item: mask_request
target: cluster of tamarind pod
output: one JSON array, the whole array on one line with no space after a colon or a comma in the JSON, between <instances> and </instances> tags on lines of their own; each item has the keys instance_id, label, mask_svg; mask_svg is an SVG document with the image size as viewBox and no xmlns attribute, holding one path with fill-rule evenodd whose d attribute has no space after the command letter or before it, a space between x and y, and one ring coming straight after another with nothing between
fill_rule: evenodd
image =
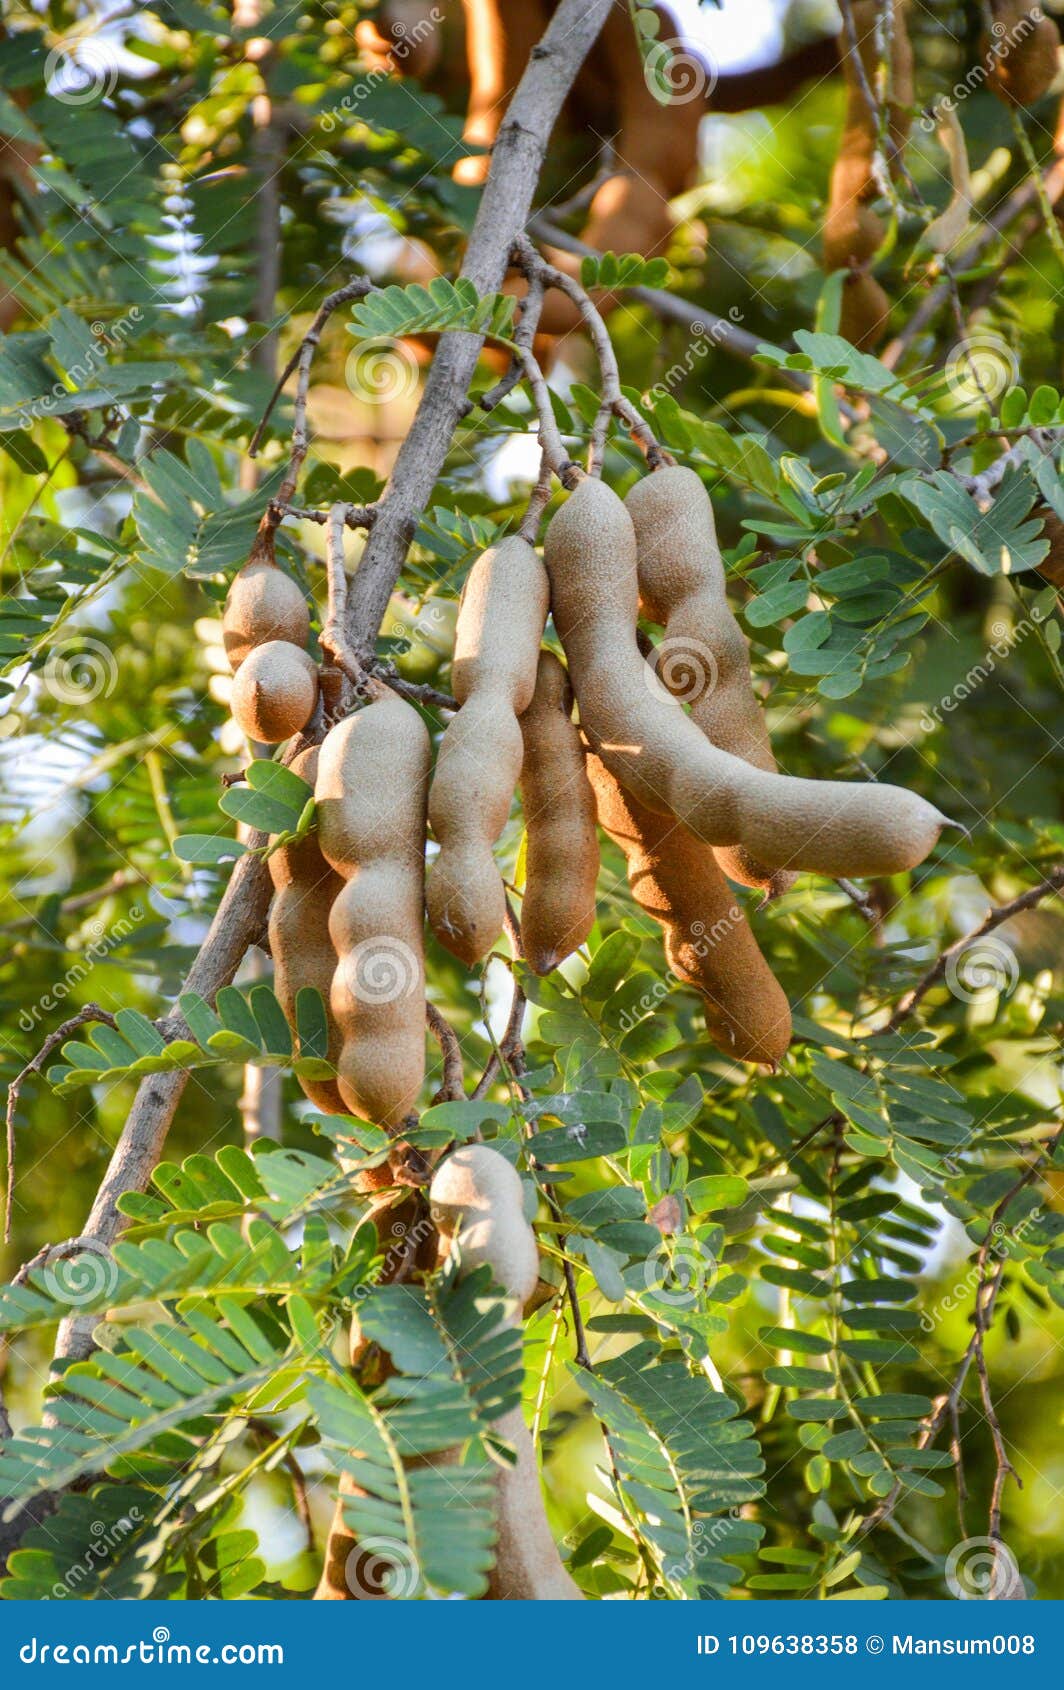
<instances>
[{"instance_id":1,"label":"cluster of tamarind pod","mask_svg":"<svg viewBox=\"0 0 1064 1690\"><path fill-rule=\"evenodd\" d=\"M336 1081L307 1083L308 1094L323 1109L348 1111L397 1135L417 1107L425 1072L424 914L439 942L470 967L488 957L507 925L506 887L493 853L520 785L527 842L521 933L528 966L544 975L584 944L596 919L599 826L624 852L632 898L663 928L669 968L702 996L709 1034L735 1059L776 1066L790 1042L790 1012L727 878L776 896L800 869L830 876L884 875L913 868L932 850L946 819L926 801L892 785L799 779L777 772L751 676L747 644L729 608L710 498L694 470L667 463L637 481L625 499L596 477L582 475L549 522L542 555L520 534L504 538L475 560L458 612L452 678L456 704L435 754L420 710L379 682L373 699L329 729L321 745L299 750L291 766L315 786L318 830L268 858L275 891L269 926L279 998L291 1020L298 989L315 986L327 1002ZM245 732L272 740L307 726L318 682L301 645L308 612L296 585L261 553L233 579L224 618L226 646L237 666L232 709ZM650 661L639 645L639 614L664 630ZM565 658L542 646L549 614ZM425 874L429 824L437 847ZM692 665L703 683L692 696Z\"/></svg>"}]
</instances>

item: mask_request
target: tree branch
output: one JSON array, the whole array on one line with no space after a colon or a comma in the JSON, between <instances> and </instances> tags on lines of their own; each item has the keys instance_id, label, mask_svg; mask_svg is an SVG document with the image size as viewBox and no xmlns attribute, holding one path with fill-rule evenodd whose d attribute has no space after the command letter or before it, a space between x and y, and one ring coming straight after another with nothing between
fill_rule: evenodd
<instances>
[{"instance_id":1,"label":"tree branch","mask_svg":"<svg viewBox=\"0 0 1064 1690\"><path fill-rule=\"evenodd\" d=\"M515 236L524 228L552 129L577 72L611 9L611 0L562 0L518 85L494 147L491 167L460 272L483 294L497 290L503 282ZM441 336L418 409L402 446L349 594L348 633L357 650L369 656L422 509L427 506L466 405L466 397L482 344L482 336L454 331Z\"/></svg>"},{"instance_id":2,"label":"tree branch","mask_svg":"<svg viewBox=\"0 0 1064 1690\"><path fill-rule=\"evenodd\" d=\"M991 908L982 922L941 953L932 966L912 989L904 994L883 1030L894 1031L911 1015L928 992L944 978L949 963L975 941L998 927L1015 915L1035 906L1046 898L1064 890L1064 865L1051 869L1045 881L1004 905Z\"/></svg>"}]
</instances>

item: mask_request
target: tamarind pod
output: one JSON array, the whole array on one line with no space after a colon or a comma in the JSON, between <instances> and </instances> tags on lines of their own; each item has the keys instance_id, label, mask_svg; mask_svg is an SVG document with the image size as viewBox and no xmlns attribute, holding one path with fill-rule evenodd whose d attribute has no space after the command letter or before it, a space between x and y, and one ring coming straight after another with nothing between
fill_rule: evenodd
<instances>
[{"instance_id":1,"label":"tamarind pod","mask_svg":"<svg viewBox=\"0 0 1064 1690\"><path fill-rule=\"evenodd\" d=\"M311 718L317 703L319 682L317 668L312 658L303 648L286 640L274 639L256 647L241 663L233 682L230 705L233 718L249 739L266 744L276 744L302 730Z\"/></svg>"},{"instance_id":2,"label":"tamarind pod","mask_svg":"<svg viewBox=\"0 0 1064 1690\"><path fill-rule=\"evenodd\" d=\"M885 328L890 308L888 296L868 270L886 235L885 224L868 202L878 197L880 191L875 172L875 154L880 142L877 113L870 108L865 88L876 88L878 65L878 0L854 0L851 13L859 50L860 68L845 28L840 37L843 73L847 87L846 119L831 180L824 230L824 264L826 271L849 270L842 292L840 332L862 350L875 345ZM906 9L900 0L893 0L892 55L887 129L896 156L887 162L894 172L909 129L914 95L912 50L906 23Z\"/></svg>"},{"instance_id":3,"label":"tamarind pod","mask_svg":"<svg viewBox=\"0 0 1064 1690\"><path fill-rule=\"evenodd\" d=\"M640 479L624 500L635 527L641 612L664 627L664 639L655 671L673 694L689 705L694 721L714 745L767 772L777 771L762 708L753 690L747 642L728 604L725 577L710 498L698 475L688 467L668 466ZM730 878L777 896L793 885L793 877L768 870L740 846L716 850L718 864Z\"/></svg>"},{"instance_id":4,"label":"tamarind pod","mask_svg":"<svg viewBox=\"0 0 1064 1690\"><path fill-rule=\"evenodd\" d=\"M981 40L981 52L991 67L987 79L992 91L1007 104L1024 107L1032 105L1046 93L1056 77L1059 66L1060 32L1056 23L1041 7L1026 0L991 0L994 28L992 37L984 34Z\"/></svg>"},{"instance_id":5,"label":"tamarind pod","mask_svg":"<svg viewBox=\"0 0 1064 1690\"><path fill-rule=\"evenodd\" d=\"M555 625L564 647L585 738L625 789L653 812L673 814L707 845L743 847L770 870L803 869L832 876L888 874L916 866L932 849L946 818L925 801L897 787L799 779L765 772L712 745L643 661L636 642L638 598L635 530L623 501L601 481L586 476L552 518L546 534L545 553Z\"/></svg>"},{"instance_id":6,"label":"tamarind pod","mask_svg":"<svg viewBox=\"0 0 1064 1690\"><path fill-rule=\"evenodd\" d=\"M321 746L316 787L319 844L324 858L347 882L332 905L328 930L338 958L329 999L342 1039L338 1068L340 1091L348 1110L395 1133L415 1106L423 1082L425 1061L425 1005L422 927L425 812L430 750L427 730L416 709L390 694L335 725Z\"/></svg>"},{"instance_id":7,"label":"tamarind pod","mask_svg":"<svg viewBox=\"0 0 1064 1690\"><path fill-rule=\"evenodd\" d=\"M439 1241L422 1191L407 1192L396 1198L394 1193L374 1196L363 1219L374 1226L383 1257L378 1283L387 1284L407 1279L413 1270L429 1271L435 1264ZM340 1473L338 1493L314 1600L349 1600L387 1596L387 1592L373 1576L372 1551L360 1556L358 1540L344 1517L344 1497L366 1495L351 1473ZM356 1314L352 1315L350 1331L350 1365L356 1369L362 1365L369 1345ZM382 1357L382 1372L390 1369L390 1358Z\"/></svg>"},{"instance_id":8,"label":"tamarind pod","mask_svg":"<svg viewBox=\"0 0 1064 1690\"><path fill-rule=\"evenodd\" d=\"M507 821L522 762L523 740L517 717L530 704L535 684L537 658L549 600L545 569L533 547L519 536L510 536L485 552L474 564L464 590L458 616L452 682L460 708L443 735L430 790L428 815L440 850L427 875L427 902L430 923L439 941L469 966L483 958L499 937L505 921L505 889L491 850Z\"/></svg>"},{"instance_id":9,"label":"tamarind pod","mask_svg":"<svg viewBox=\"0 0 1064 1690\"><path fill-rule=\"evenodd\" d=\"M310 635L310 620L306 601L296 582L269 558L254 558L237 573L229 587L222 621L225 652L232 670L236 672L254 648L271 641L281 640L305 648Z\"/></svg>"},{"instance_id":10,"label":"tamarind pod","mask_svg":"<svg viewBox=\"0 0 1064 1690\"><path fill-rule=\"evenodd\" d=\"M534 1233L525 1217L520 1177L503 1156L489 1146L471 1143L456 1150L439 1165L430 1188L430 1200L444 1246L458 1250L463 1274L487 1263L501 1289L517 1303L510 1322L519 1322L523 1306L535 1292L538 1275L538 1254ZM584 1600L562 1563L545 1515L534 1448L519 1406L494 1422L495 1431L516 1449L516 1465L499 1470L496 1493L497 1543L495 1565L489 1577L489 1600Z\"/></svg>"},{"instance_id":11,"label":"tamarind pod","mask_svg":"<svg viewBox=\"0 0 1064 1690\"><path fill-rule=\"evenodd\" d=\"M494 145L508 102L547 24L550 9L537 0L463 0L467 64L470 88L463 139L487 149ZM486 179L491 158L488 152L460 160L453 173L456 181L479 186Z\"/></svg>"},{"instance_id":12,"label":"tamarind pod","mask_svg":"<svg viewBox=\"0 0 1064 1690\"><path fill-rule=\"evenodd\" d=\"M269 945L274 964L274 991L291 1027L296 1026L296 995L306 986L319 990L325 1002L328 1034L327 1058L335 1065L340 1053L340 1032L329 1009L330 991L338 960L327 929L332 905L344 882L324 860L314 833L271 854L267 863L274 889L268 924ZM335 1080L299 1080L304 1093L321 1111L344 1114L346 1107ZM316 778L319 750L316 745L300 751L289 766L292 771L313 786Z\"/></svg>"},{"instance_id":13,"label":"tamarind pod","mask_svg":"<svg viewBox=\"0 0 1064 1690\"><path fill-rule=\"evenodd\" d=\"M374 18L360 20L355 27L355 38L371 69L411 76L423 81L435 68L440 56L441 0L432 5L429 0L384 0Z\"/></svg>"},{"instance_id":14,"label":"tamarind pod","mask_svg":"<svg viewBox=\"0 0 1064 1690\"><path fill-rule=\"evenodd\" d=\"M583 742L572 718L572 691L565 668L551 651L540 651L534 696L520 720L524 749L520 783L527 839L525 889L521 912L521 930L525 959L536 974L546 975L586 940L595 920L599 858L594 795L588 780Z\"/></svg>"},{"instance_id":15,"label":"tamarind pod","mask_svg":"<svg viewBox=\"0 0 1064 1690\"><path fill-rule=\"evenodd\" d=\"M625 854L630 889L637 904L663 928L666 959L675 977L695 988L703 997L708 1033L726 1054L775 1069L788 1048L792 1031L789 1002L762 954L742 908L729 889L712 851L675 820L649 811L624 790L598 757L590 757L586 768L597 800L599 823Z\"/></svg>"},{"instance_id":16,"label":"tamarind pod","mask_svg":"<svg viewBox=\"0 0 1064 1690\"><path fill-rule=\"evenodd\" d=\"M1045 559L1037 567L1038 573L1047 581L1059 588L1064 588L1064 522L1049 506L1039 505L1032 511L1031 515L1042 520L1044 537L1050 542L1050 549Z\"/></svg>"}]
</instances>

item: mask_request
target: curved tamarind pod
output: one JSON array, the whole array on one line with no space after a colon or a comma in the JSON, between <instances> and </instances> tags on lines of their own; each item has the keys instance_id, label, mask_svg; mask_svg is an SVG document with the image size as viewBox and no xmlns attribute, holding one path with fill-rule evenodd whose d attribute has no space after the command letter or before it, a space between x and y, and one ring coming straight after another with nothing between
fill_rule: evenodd
<instances>
[{"instance_id":1,"label":"curved tamarind pod","mask_svg":"<svg viewBox=\"0 0 1064 1690\"><path fill-rule=\"evenodd\" d=\"M519 536L510 536L478 557L466 583L458 615L452 682L460 708L443 735L430 790L429 818L440 849L427 878L427 902L430 923L440 942L469 966L484 958L502 931L505 918L505 889L491 850L505 825L521 768L523 744L517 718L530 704L535 684L537 655L549 604L546 570L533 547Z\"/></svg>"},{"instance_id":2,"label":"curved tamarind pod","mask_svg":"<svg viewBox=\"0 0 1064 1690\"><path fill-rule=\"evenodd\" d=\"M947 819L922 799L894 786L808 780L767 773L712 745L644 663L635 640L638 600L635 532L630 515L619 497L600 480L584 478L551 520L544 543L555 625L566 653L585 738L626 790L655 813L672 813L707 845L742 846L769 869L803 869L832 876L888 874L914 867L928 855Z\"/></svg>"},{"instance_id":3,"label":"curved tamarind pod","mask_svg":"<svg viewBox=\"0 0 1064 1690\"><path fill-rule=\"evenodd\" d=\"M878 114L870 108L866 90L876 88L878 0L853 0L851 13L860 55L860 66L851 47L849 33L844 29L840 37L843 73L847 86L846 118L831 182L824 232L824 265L829 272L845 268L850 272L842 290L840 332L855 345L865 349L875 344L884 329L890 310L889 298L868 269L886 235L884 223L868 202L877 198L880 192L875 173L875 154L880 141ZM913 60L906 22L904 0L893 0L892 55L888 132L892 146L899 151L908 134L913 98Z\"/></svg>"},{"instance_id":4,"label":"curved tamarind pod","mask_svg":"<svg viewBox=\"0 0 1064 1690\"><path fill-rule=\"evenodd\" d=\"M673 973L703 996L708 1033L726 1054L775 1069L786 1052L792 1034L789 1002L762 954L745 915L723 877L712 851L673 818L654 814L625 792L598 757L590 757L586 766L597 799L599 823L625 854L629 884L636 903L664 929L666 959Z\"/></svg>"},{"instance_id":5,"label":"curved tamarind pod","mask_svg":"<svg viewBox=\"0 0 1064 1690\"><path fill-rule=\"evenodd\" d=\"M1057 24L1041 7L1026 0L991 0L994 28L992 37L984 34L980 43L984 59L992 62L987 84L999 98L1011 105L1029 107L1047 92L1058 72L1061 40Z\"/></svg>"},{"instance_id":6,"label":"curved tamarind pod","mask_svg":"<svg viewBox=\"0 0 1064 1690\"><path fill-rule=\"evenodd\" d=\"M533 700L520 719L525 752L520 781L527 838L525 890L521 913L521 932L526 961L536 974L546 975L585 941L595 921L599 852L595 821L595 799L586 774L584 745L572 718L572 691L566 671L553 652L540 652Z\"/></svg>"},{"instance_id":7,"label":"curved tamarind pod","mask_svg":"<svg viewBox=\"0 0 1064 1690\"><path fill-rule=\"evenodd\" d=\"M340 1056L340 1033L328 1006L337 957L329 935L329 918L333 902L343 886L343 879L324 861L316 834L308 834L301 840L276 851L267 859L274 890L268 926L270 948L274 963L274 990L290 1025L296 1027L296 993L305 986L317 989L325 1001L328 1032L328 1060L335 1064ZM299 1080L305 1095L320 1109L328 1113L346 1113L346 1106L335 1080ZM315 745L300 751L289 766L293 772L314 786L320 751Z\"/></svg>"},{"instance_id":8,"label":"curved tamarind pod","mask_svg":"<svg viewBox=\"0 0 1064 1690\"><path fill-rule=\"evenodd\" d=\"M395 1133L416 1105L425 1072L425 1004L422 926L425 811L430 752L428 733L417 710L392 694L373 703L332 728L321 747L316 788L319 845L326 860L347 882L332 906L328 930L338 958L329 1001L343 1040L338 1064L340 1092L349 1111Z\"/></svg>"},{"instance_id":9,"label":"curved tamarind pod","mask_svg":"<svg viewBox=\"0 0 1064 1690\"><path fill-rule=\"evenodd\" d=\"M307 644L310 632L310 620L307 604L299 587L270 557L260 556L251 559L235 576L228 591L222 621L225 652L234 673L255 648L271 641L285 641L301 648Z\"/></svg>"},{"instance_id":10,"label":"curved tamarind pod","mask_svg":"<svg viewBox=\"0 0 1064 1690\"><path fill-rule=\"evenodd\" d=\"M760 703L753 691L747 642L727 602L726 584L710 498L698 475L688 467L668 466L642 478L629 491L625 503L635 527L640 604L643 615L665 628L656 672L673 694L689 704L692 717L712 744L770 773L777 769ZM777 896L793 885L793 876L767 870L741 846L716 851L718 864L730 878Z\"/></svg>"},{"instance_id":11,"label":"curved tamarind pod","mask_svg":"<svg viewBox=\"0 0 1064 1690\"><path fill-rule=\"evenodd\" d=\"M304 649L286 640L273 639L255 647L241 663L233 682L230 705L233 718L249 739L266 744L277 744L303 729L312 716L317 703L319 683L317 665Z\"/></svg>"},{"instance_id":12,"label":"curved tamarind pod","mask_svg":"<svg viewBox=\"0 0 1064 1690\"><path fill-rule=\"evenodd\" d=\"M468 1144L454 1151L437 1169L430 1188L430 1202L444 1241L459 1250L462 1272L488 1263L497 1283L518 1305L512 1320L519 1321L522 1307L537 1287L538 1255L534 1233L525 1217L520 1177L502 1155L485 1144ZM488 1579L490 1600L584 1600L583 1595L564 1568L548 1525L542 1499L535 1452L519 1406L495 1421L496 1432L517 1450L517 1464L500 1470L497 1482L497 1540L495 1565Z\"/></svg>"}]
</instances>

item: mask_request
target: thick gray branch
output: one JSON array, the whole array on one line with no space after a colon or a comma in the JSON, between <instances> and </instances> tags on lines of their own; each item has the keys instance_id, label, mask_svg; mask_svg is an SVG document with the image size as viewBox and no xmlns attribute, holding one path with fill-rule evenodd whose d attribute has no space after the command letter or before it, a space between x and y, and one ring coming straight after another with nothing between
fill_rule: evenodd
<instances>
[{"instance_id":1,"label":"thick gray branch","mask_svg":"<svg viewBox=\"0 0 1064 1690\"><path fill-rule=\"evenodd\" d=\"M609 12L611 0L562 0L520 81L494 147L492 163L461 271L482 294L497 290L504 279L515 234L524 229L551 132L569 88ZM466 397L482 344L482 336L453 331L441 337L418 410L402 447L349 593L347 631L362 656L369 656L418 520L430 498L466 404Z\"/></svg>"}]
</instances>

